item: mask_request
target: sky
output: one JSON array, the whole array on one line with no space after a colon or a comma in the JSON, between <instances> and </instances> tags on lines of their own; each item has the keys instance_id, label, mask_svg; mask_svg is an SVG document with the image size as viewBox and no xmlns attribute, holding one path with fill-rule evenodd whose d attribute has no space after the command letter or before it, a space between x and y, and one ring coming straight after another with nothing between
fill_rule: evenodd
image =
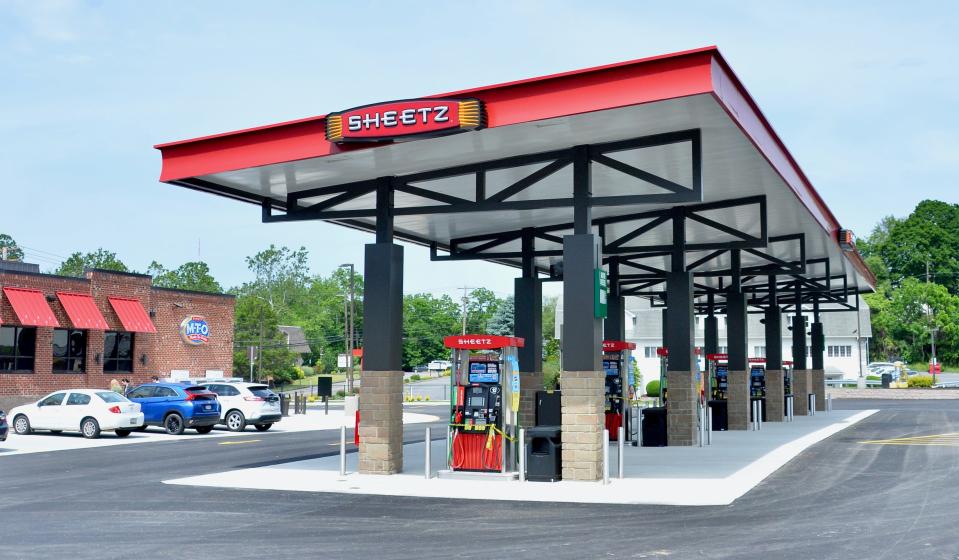
<instances>
[{"instance_id":1,"label":"sky","mask_svg":"<svg viewBox=\"0 0 959 560\"><path fill-rule=\"evenodd\" d=\"M11 234L43 270L51 270L73 251L112 250L132 269L143 270L155 259L169 268L201 258L225 288L251 279L243 259L273 244L308 248L312 272L326 274L342 263L354 262L362 272L363 247L373 236L324 223L262 224L258 207L159 183L160 155L154 144L321 114L377 101L409 98L716 44L842 225L865 237L883 215L904 216L923 198L959 202L955 177L959 161L959 63L959 4L952 2L609 2L483 1L435 2L231 1L175 2L0 0L0 233ZM426 248L406 246L404 291L458 294L459 286L487 287L505 297L518 270L487 263L430 263Z\"/></svg>"}]
</instances>

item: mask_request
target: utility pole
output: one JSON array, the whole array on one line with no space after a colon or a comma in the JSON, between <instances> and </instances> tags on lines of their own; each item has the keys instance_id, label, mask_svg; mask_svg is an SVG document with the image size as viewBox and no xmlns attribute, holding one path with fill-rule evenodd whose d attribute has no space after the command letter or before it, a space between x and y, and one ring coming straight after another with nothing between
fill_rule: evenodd
<instances>
[{"instance_id":1,"label":"utility pole","mask_svg":"<svg viewBox=\"0 0 959 560\"><path fill-rule=\"evenodd\" d=\"M937 329L935 325L934 313L932 308L927 302L926 309L928 314L931 343L931 353L930 368L934 384L936 380L936 367L937 363L936 350L936 342L935 340ZM927 286L930 282L930 263L927 259L926 264L926 280Z\"/></svg>"},{"instance_id":2,"label":"utility pole","mask_svg":"<svg viewBox=\"0 0 959 560\"><path fill-rule=\"evenodd\" d=\"M250 369L249 376L250 374L249 380L252 384L253 380L254 368L255 354L256 346L249 346L249 351L248 355L249 355Z\"/></svg>"},{"instance_id":3,"label":"utility pole","mask_svg":"<svg viewBox=\"0 0 959 560\"><path fill-rule=\"evenodd\" d=\"M467 311L468 295L469 291L476 289L476 288L465 286L463 287L462 308L462 334L466 335L467 323Z\"/></svg>"},{"instance_id":4,"label":"utility pole","mask_svg":"<svg viewBox=\"0 0 959 560\"><path fill-rule=\"evenodd\" d=\"M257 369L258 379L262 380L263 376L262 367L263 357L262 359L263 349L264 328L263 321L263 310L260 306L259 315L259 342L257 364Z\"/></svg>"},{"instance_id":5,"label":"utility pole","mask_svg":"<svg viewBox=\"0 0 959 560\"><path fill-rule=\"evenodd\" d=\"M349 300L344 299L344 314L345 344L347 356L347 394L352 395L354 386L354 376L353 351L356 342L355 337L355 268L353 263L341 264L339 268L349 268L350 274L350 281Z\"/></svg>"}]
</instances>

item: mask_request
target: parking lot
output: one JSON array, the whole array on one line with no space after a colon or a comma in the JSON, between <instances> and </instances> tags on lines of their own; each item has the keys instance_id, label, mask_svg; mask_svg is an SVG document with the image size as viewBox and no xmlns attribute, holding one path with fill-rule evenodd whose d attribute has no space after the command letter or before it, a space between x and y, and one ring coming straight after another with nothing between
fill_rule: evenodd
<instances>
[{"instance_id":1,"label":"parking lot","mask_svg":"<svg viewBox=\"0 0 959 560\"><path fill-rule=\"evenodd\" d=\"M68 554L74 558L183 558L183 545L170 535L201 539L204 558L376 558L389 545L391 558L468 558L549 556L553 558L583 558L583 549L602 551L607 557L742 558L744 549L766 558L956 558L959 553L954 516L959 494L954 482L959 470L955 445L891 445L875 441L959 432L959 404L955 401L836 401L836 409L881 409L878 413L813 446L729 506L687 507L469 501L469 507L456 500L228 489L166 485L161 480L296 461L336 454L339 430L245 433L235 438L182 436L176 446L147 443L0 457L4 490L0 496L5 521L0 527L3 558L47 558ZM421 441L425 425L441 427L440 421L407 426L406 441ZM435 416L437 407L407 407L409 412Z\"/></svg>"}]
</instances>

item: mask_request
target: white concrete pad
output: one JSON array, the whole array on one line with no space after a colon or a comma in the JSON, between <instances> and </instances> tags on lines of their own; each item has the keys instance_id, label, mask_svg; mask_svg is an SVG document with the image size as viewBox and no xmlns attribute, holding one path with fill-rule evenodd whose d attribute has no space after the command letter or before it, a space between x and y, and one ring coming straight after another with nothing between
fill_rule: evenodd
<instances>
[{"instance_id":1,"label":"white concrete pad","mask_svg":"<svg viewBox=\"0 0 959 560\"><path fill-rule=\"evenodd\" d=\"M307 414L285 417L266 432L258 432L251 424L242 432L230 432L223 426L218 426L209 434L200 434L188 428L181 436L168 435L159 427L149 427L145 432L134 432L122 439L111 432L104 432L99 439L85 439L78 432L57 434L41 431L25 436L16 435L11 428L7 442L0 442L0 458L13 455L130 444L186 441L207 438L218 438L238 436L248 436L267 437L276 434L310 431L339 429L345 421L342 409L335 412L331 410L329 415L324 415L322 410L308 409ZM438 416L408 412L404 412L403 419L405 424L432 422L439 420ZM351 419L346 425L352 429L353 423Z\"/></svg>"},{"instance_id":2,"label":"white concrete pad","mask_svg":"<svg viewBox=\"0 0 959 560\"><path fill-rule=\"evenodd\" d=\"M713 445L706 447L625 448L625 479L611 479L610 483L562 481L555 483L425 479L424 443L411 444L404 447L404 474L390 476L356 474L356 453L347 454L347 476L339 476L339 455L250 469L244 469L165 481L171 484L237 488L443 498L509 500L548 502L686 505L728 505L808 447L874 414L877 410L820 413L812 417L797 417L793 423L765 423L761 431L713 432ZM433 470L445 468L446 441L433 441L431 448ZM610 462L616 465L616 444L610 449Z\"/></svg>"}]
</instances>

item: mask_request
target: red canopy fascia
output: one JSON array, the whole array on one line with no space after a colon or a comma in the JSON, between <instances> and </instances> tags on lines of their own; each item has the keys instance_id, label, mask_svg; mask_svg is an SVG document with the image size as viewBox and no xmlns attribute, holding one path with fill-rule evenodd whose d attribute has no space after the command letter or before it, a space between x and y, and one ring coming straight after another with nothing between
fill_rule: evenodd
<instances>
[{"instance_id":1,"label":"red canopy fascia","mask_svg":"<svg viewBox=\"0 0 959 560\"><path fill-rule=\"evenodd\" d=\"M25 326L50 327L59 327L60 325L48 303L43 292L39 290L22 288L4 287L3 292L13 308L21 324Z\"/></svg>"},{"instance_id":2,"label":"red canopy fascia","mask_svg":"<svg viewBox=\"0 0 959 560\"><path fill-rule=\"evenodd\" d=\"M604 351L611 351L634 350L636 349L636 344L631 342L625 341L618 341L608 340L602 342L602 347Z\"/></svg>"},{"instance_id":3,"label":"red canopy fascia","mask_svg":"<svg viewBox=\"0 0 959 560\"><path fill-rule=\"evenodd\" d=\"M108 330L109 327L92 296L88 294L84 294L58 291L57 296L74 327L79 329Z\"/></svg>"},{"instance_id":4,"label":"red canopy fascia","mask_svg":"<svg viewBox=\"0 0 959 560\"><path fill-rule=\"evenodd\" d=\"M131 332L156 333L156 329L149 317L146 311L138 299L117 297L107 297L125 330Z\"/></svg>"},{"instance_id":5,"label":"red canopy fascia","mask_svg":"<svg viewBox=\"0 0 959 560\"><path fill-rule=\"evenodd\" d=\"M474 97L485 103L490 128L703 94L711 94L740 128L837 245L840 225L715 45L702 48L500 84L434 95L425 97ZM156 145L162 156L161 182L172 182L200 176L311 158L320 158L358 149L376 149L375 145L337 145L325 140L325 115L287 122ZM859 254L853 250L847 255L856 270L874 286L877 281Z\"/></svg>"}]
</instances>

